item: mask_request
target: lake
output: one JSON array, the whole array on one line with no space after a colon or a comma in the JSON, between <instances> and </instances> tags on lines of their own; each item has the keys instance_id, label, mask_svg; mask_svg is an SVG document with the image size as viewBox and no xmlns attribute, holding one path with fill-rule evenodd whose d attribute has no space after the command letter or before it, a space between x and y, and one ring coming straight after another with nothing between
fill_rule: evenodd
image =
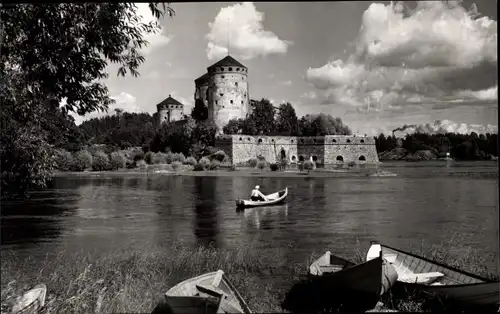
<instances>
[{"instance_id":1,"label":"lake","mask_svg":"<svg viewBox=\"0 0 500 314\"><path fill-rule=\"evenodd\" d=\"M378 168L396 173L397 177L347 177L317 178L300 176L292 178L162 176L158 175L93 175L56 177L46 190L36 192L31 200L23 202L3 202L1 222L1 250L42 260L46 254L57 254L61 252L107 252L125 248L129 249L168 245L172 242L183 241L187 246L210 245L216 247L247 247L251 251L279 247L285 250L285 259L303 261L313 252L331 251L335 254L349 257L359 244L366 251L370 240L378 240L389 245L405 249L415 246L450 243L454 254L464 254L470 247L482 255L493 256L498 252L498 171L496 162L386 162ZM235 199L247 196L257 183L265 194L289 186L289 197L286 205L236 211ZM496 271L495 259L489 258L487 267L492 271Z\"/></svg>"}]
</instances>

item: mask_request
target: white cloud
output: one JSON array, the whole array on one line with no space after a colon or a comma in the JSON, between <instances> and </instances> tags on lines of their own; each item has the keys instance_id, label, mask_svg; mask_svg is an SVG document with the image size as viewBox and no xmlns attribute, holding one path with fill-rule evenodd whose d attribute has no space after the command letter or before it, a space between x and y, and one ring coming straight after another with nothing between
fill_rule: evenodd
<instances>
[{"instance_id":1,"label":"white cloud","mask_svg":"<svg viewBox=\"0 0 500 314\"><path fill-rule=\"evenodd\" d=\"M380 111L386 109L395 109L410 103L414 104L431 99L445 99L452 105L464 97L464 93L479 100L492 100L498 90L487 89L497 81L497 22L486 17L476 18L456 2L421 1L412 12L405 12L402 4L398 2L387 5L374 3L364 12L355 52L346 60L336 60L318 68L308 68L305 79L315 87L322 104L344 104L368 111Z\"/></svg>"},{"instance_id":2,"label":"white cloud","mask_svg":"<svg viewBox=\"0 0 500 314\"><path fill-rule=\"evenodd\" d=\"M141 16L140 23L149 23L154 21L158 22L158 26L160 27L159 31L153 34L145 34L144 39L150 43L145 47L141 48L140 52L146 55L149 54L154 50L158 48L162 47L166 45L170 42L172 38L166 35L164 30L161 26L158 20L153 16L148 3L134 3L137 7L137 13Z\"/></svg>"},{"instance_id":3,"label":"white cloud","mask_svg":"<svg viewBox=\"0 0 500 314\"><path fill-rule=\"evenodd\" d=\"M288 80L280 82L281 85L286 86L290 86L292 85L292 81L291 80Z\"/></svg>"},{"instance_id":4,"label":"white cloud","mask_svg":"<svg viewBox=\"0 0 500 314\"><path fill-rule=\"evenodd\" d=\"M136 112L134 113L146 112L136 104L136 97L126 92L123 92L118 95L110 97L115 100L115 103L109 106L107 112L98 112L96 111L83 116L81 116L75 113L69 113L74 117L76 125L80 125L83 121L88 120L93 118L97 118L115 114L115 109L121 109L126 112ZM63 105L65 101L63 99L62 103Z\"/></svg>"},{"instance_id":5,"label":"white cloud","mask_svg":"<svg viewBox=\"0 0 500 314\"><path fill-rule=\"evenodd\" d=\"M469 98L481 100L489 100L494 101L498 100L498 86L495 86L490 88L482 90L476 91L467 90L463 91L459 91L456 96L467 98Z\"/></svg>"},{"instance_id":6,"label":"white cloud","mask_svg":"<svg viewBox=\"0 0 500 314\"><path fill-rule=\"evenodd\" d=\"M405 134L409 134L417 132L422 133L436 134L453 133L470 134L472 131L478 134L491 133L498 133L498 125L493 125L489 124L485 125L474 124L458 123L448 120L438 120L431 124L430 123L417 125L405 125L401 127L394 130L395 134L401 136Z\"/></svg>"},{"instance_id":7,"label":"white cloud","mask_svg":"<svg viewBox=\"0 0 500 314\"><path fill-rule=\"evenodd\" d=\"M210 31L207 35L208 43L206 51L209 60L219 59L228 54L228 40L230 43L230 54L244 60L248 60L260 56L264 56L270 54L283 54L287 52L289 46L292 42L280 39L272 32L264 29L262 22L264 19L264 13L257 11L255 5L251 2L245 2L222 8L217 15L212 23L209 23Z\"/></svg>"},{"instance_id":8,"label":"white cloud","mask_svg":"<svg viewBox=\"0 0 500 314\"><path fill-rule=\"evenodd\" d=\"M316 97L318 97L314 91L310 91L306 92L304 94L300 95L300 98L312 99L316 99Z\"/></svg>"}]
</instances>

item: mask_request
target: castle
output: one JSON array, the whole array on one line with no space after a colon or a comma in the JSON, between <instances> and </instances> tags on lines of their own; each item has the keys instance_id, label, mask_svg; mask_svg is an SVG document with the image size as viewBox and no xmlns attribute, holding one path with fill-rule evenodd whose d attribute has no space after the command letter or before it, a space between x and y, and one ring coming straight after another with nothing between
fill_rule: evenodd
<instances>
[{"instance_id":1,"label":"castle","mask_svg":"<svg viewBox=\"0 0 500 314\"><path fill-rule=\"evenodd\" d=\"M373 137L350 135L331 135L312 137L269 136L252 136L240 134L230 135L222 135L222 128L232 119L246 118L251 112L251 108L248 81L248 68L229 55L207 68L207 72L195 80L194 100L202 103L208 110L208 118L214 121L217 128L215 147L224 151L231 159L233 164L242 164L251 159L261 156L271 163L285 160L292 164L306 160L311 160L317 165L330 165L350 162L367 163L371 164L378 163L378 157ZM177 121L183 118L183 105L169 96L166 100L157 105L161 123Z\"/></svg>"}]
</instances>

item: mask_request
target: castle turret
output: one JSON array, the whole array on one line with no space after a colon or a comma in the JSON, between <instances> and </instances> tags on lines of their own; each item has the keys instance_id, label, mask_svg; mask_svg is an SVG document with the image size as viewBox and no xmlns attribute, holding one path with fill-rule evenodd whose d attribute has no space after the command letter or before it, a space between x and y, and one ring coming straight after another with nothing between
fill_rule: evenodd
<instances>
[{"instance_id":1,"label":"castle turret","mask_svg":"<svg viewBox=\"0 0 500 314\"><path fill-rule=\"evenodd\" d=\"M247 80L248 76L248 68L230 56L228 56L207 68L208 80L207 88L208 94L208 109L209 119L213 119L220 133L229 120L234 119L245 118L249 110L249 101L248 84Z\"/></svg>"},{"instance_id":2,"label":"castle turret","mask_svg":"<svg viewBox=\"0 0 500 314\"><path fill-rule=\"evenodd\" d=\"M157 105L157 111L159 114L160 124L165 122L170 123L170 122L182 120L184 115L184 105L170 96L164 100Z\"/></svg>"}]
</instances>

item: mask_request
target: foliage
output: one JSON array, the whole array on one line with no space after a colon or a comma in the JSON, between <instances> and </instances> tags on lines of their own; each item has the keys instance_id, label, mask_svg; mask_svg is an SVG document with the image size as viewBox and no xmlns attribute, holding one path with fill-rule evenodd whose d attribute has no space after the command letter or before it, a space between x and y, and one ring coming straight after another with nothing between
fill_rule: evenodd
<instances>
[{"instance_id":1,"label":"foliage","mask_svg":"<svg viewBox=\"0 0 500 314\"><path fill-rule=\"evenodd\" d=\"M195 104L191 112L191 117L196 120L198 121L202 121L208 119L208 110L207 105L206 107L201 99L196 99Z\"/></svg>"},{"instance_id":2,"label":"foliage","mask_svg":"<svg viewBox=\"0 0 500 314\"><path fill-rule=\"evenodd\" d=\"M257 167L257 168L261 170L261 171L266 168L268 164L265 160L262 160L258 162Z\"/></svg>"},{"instance_id":3,"label":"foliage","mask_svg":"<svg viewBox=\"0 0 500 314\"><path fill-rule=\"evenodd\" d=\"M136 168L137 166L140 169L147 169L147 165L145 161L143 159L139 159L141 160L135 161Z\"/></svg>"},{"instance_id":4,"label":"foliage","mask_svg":"<svg viewBox=\"0 0 500 314\"><path fill-rule=\"evenodd\" d=\"M144 158L145 162L149 165L153 164L153 153L150 151L149 151L144 154Z\"/></svg>"},{"instance_id":5,"label":"foliage","mask_svg":"<svg viewBox=\"0 0 500 314\"><path fill-rule=\"evenodd\" d=\"M197 164L197 160L193 157L191 156L187 158L186 159L184 162L184 164L194 166Z\"/></svg>"},{"instance_id":6,"label":"foliage","mask_svg":"<svg viewBox=\"0 0 500 314\"><path fill-rule=\"evenodd\" d=\"M107 154L101 151L97 151L93 156L92 161L92 170L95 171L102 171L111 170L111 166Z\"/></svg>"},{"instance_id":7,"label":"foliage","mask_svg":"<svg viewBox=\"0 0 500 314\"><path fill-rule=\"evenodd\" d=\"M80 150L81 138L67 114L73 112L82 115L98 110L105 110L114 102L102 80L108 76L106 69L109 61L118 64L118 74L124 76L129 72L134 76L138 76L137 69L145 60L138 50L147 44L143 35L159 31L158 22L140 23L137 7L132 3L52 3L44 4L10 3L1 7L0 15L2 38L2 52L0 56L0 72L2 76L0 83L0 124L2 128L0 147L2 166L2 193L15 186L19 195L25 195L30 187L44 187L53 169L51 144L71 150ZM158 19L163 15L158 3L150 3L150 9ZM167 14L173 14L172 9L166 9ZM77 144L72 147L66 146L70 142ZM63 138L70 133L74 135Z\"/></svg>"},{"instance_id":8,"label":"foliage","mask_svg":"<svg viewBox=\"0 0 500 314\"><path fill-rule=\"evenodd\" d=\"M135 153L133 157L133 161L136 162L141 161L139 160L144 160L144 153L141 151L139 151Z\"/></svg>"},{"instance_id":9,"label":"foliage","mask_svg":"<svg viewBox=\"0 0 500 314\"><path fill-rule=\"evenodd\" d=\"M275 163L271 163L270 166L271 171L277 171L279 168L279 166Z\"/></svg>"},{"instance_id":10,"label":"foliage","mask_svg":"<svg viewBox=\"0 0 500 314\"><path fill-rule=\"evenodd\" d=\"M178 172L183 168L183 164L179 161L175 161L171 164L174 171Z\"/></svg>"},{"instance_id":11,"label":"foliage","mask_svg":"<svg viewBox=\"0 0 500 314\"><path fill-rule=\"evenodd\" d=\"M210 162L209 169L210 170L218 170L221 164L222 163L217 160L213 160Z\"/></svg>"},{"instance_id":12,"label":"foliage","mask_svg":"<svg viewBox=\"0 0 500 314\"><path fill-rule=\"evenodd\" d=\"M153 163L156 164L168 164L167 159L168 161L167 155L168 157L168 154L160 152L156 152L158 153L153 153Z\"/></svg>"},{"instance_id":13,"label":"foliage","mask_svg":"<svg viewBox=\"0 0 500 314\"><path fill-rule=\"evenodd\" d=\"M110 165L111 169L115 170L124 168L126 164L126 159L121 152L112 152L110 155Z\"/></svg>"},{"instance_id":14,"label":"foliage","mask_svg":"<svg viewBox=\"0 0 500 314\"><path fill-rule=\"evenodd\" d=\"M150 150L150 149L149 145L143 145L142 148L142 152L143 150L144 154L148 153Z\"/></svg>"},{"instance_id":15,"label":"foliage","mask_svg":"<svg viewBox=\"0 0 500 314\"><path fill-rule=\"evenodd\" d=\"M252 168L255 168L257 165L259 161L257 159L253 158L252 158L247 161L247 165Z\"/></svg>"},{"instance_id":16,"label":"foliage","mask_svg":"<svg viewBox=\"0 0 500 314\"><path fill-rule=\"evenodd\" d=\"M59 170L60 171L69 171L72 169L74 161L73 160L73 155L69 152L65 150L61 149L57 149L54 153L56 154L54 155L55 161L55 168Z\"/></svg>"},{"instance_id":17,"label":"foliage","mask_svg":"<svg viewBox=\"0 0 500 314\"><path fill-rule=\"evenodd\" d=\"M206 170L204 165L198 162L199 163L195 164L193 170L196 171L202 171Z\"/></svg>"},{"instance_id":18,"label":"foliage","mask_svg":"<svg viewBox=\"0 0 500 314\"><path fill-rule=\"evenodd\" d=\"M76 152L74 156L73 169L71 170L76 171L83 171L86 169L90 168L92 165L93 158L91 154L86 150L81 150L77 152Z\"/></svg>"},{"instance_id":19,"label":"foliage","mask_svg":"<svg viewBox=\"0 0 500 314\"><path fill-rule=\"evenodd\" d=\"M308 173L312 170L314 169L314 165L312 161L308 160L307 160L303 162L303 169L308 171Z\"/></svg>"},{"instance_id":20,"label":"foliage","mask_svg":"<svg viewBox=\"0 0 500 314\"><path fill-rule=\"evenodd\" d=\"M295 110L291 104L289 102L282 104L278 107L278 112L275 124L276 126L276 133L280 135L297 136L299 135L299 122Z\"/></svg>"},{"instance_id":21,"label":"foliage","mask_svg":"<svg viewBox=\"0 0 500 314\"><path fill-rule=\"evenodd\" d=\"M307 115L303 117L299 120L300 130L300 136L313 136L336 135L350 135L351 131L348 126L344 124L340 118L334 118L333 116L321 113L319 114L311 115Z\"/></svg>"},{"instance_id":22,"label":"foliage","mask_svg":"<svg viewBox=\"0 0 500 314\"><path fill-rule=\"evenodd\" d=\"M441 157L445 157L448 151L452 158L459 160L486 160L491 159L491 156L498 156L498 135L489 133L477 135L475 132L468 134L449 133L441 134L415 133L406 135L402 140L402 145L410 154L414 154L420 150L429 150ZM387 136L380 134L375 140L376 148L379 153L392 150L398 147L398 139L394 136Z\"/></svg>"},{"instance_id":23,"label":"foliage","mask_svg":"<svg viewBox=\"0 0 500 314\"><path fill-rule=\"evenodd\" d=\"M264 156L262 155L258 155L257 157L258 161L265 161L266 160Z\"/></svg>"},{"instance_id":24,"label":"foliage","mask_svg":"<svg viewBox=\"0 0 500 314\"><path fill-rule=\"evenodd\" d=\"M227 161L228 159L228 157L224 151L220 150L218 151L215 152L215 153L211 155L212 160L216 160L221 163Z\"/></svg>"},{"instance_id":25,"label":"foliage","mask_svg":"<svg viewBox=\"0 0 500 314\"><path fill-rule=\"evenodd\" d=\"M203 157L199 160L198 164L201 164L202 165L204 169L208 169L209 166L211 162L209 158L207 157Z\"/></svg>"},{"instance_id":26,"label":"foliage","mask_svg":"<svg viewBox=\"0 0 500 314\"><path fill-rule=\"evenodd\" d=\"M172 160L173 162L177 162L184 163L186 159L184 155L185 154L179 153L175 153L174 155L173 153Z\"/></svg>"}]
</instances>

